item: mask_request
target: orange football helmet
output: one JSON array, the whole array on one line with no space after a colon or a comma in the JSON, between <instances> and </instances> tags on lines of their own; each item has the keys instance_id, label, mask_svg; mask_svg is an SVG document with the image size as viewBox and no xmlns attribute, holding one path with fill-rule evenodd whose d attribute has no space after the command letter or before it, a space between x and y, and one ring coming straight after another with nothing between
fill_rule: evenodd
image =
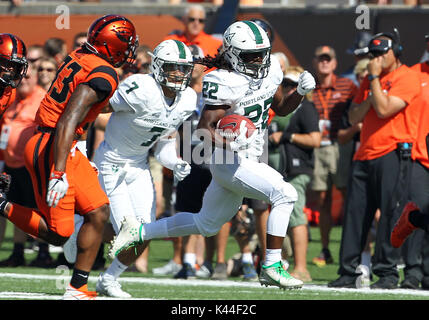
<instances>
[{"instance_id":1,"label":"orange football helmet","mask_svg":"<svg viewBox=\"0 0 429 320\"><path fill-rule=\"evenodd\" d=\"M3 87L11 86L15 89L17 87L26 73L28 65L26 58L27 53L25 44L21 39L14 35L6 33L0 33L0 86Z\"/></svg>"},{"instance_id":2,"label":"orange football helmet","mask_svg":"<svg viewBox=\"0 0 429 320\"><path fill-rule=\"evenodd\" d=\"M124 64L125 62L132 63L135 57L135 51L138 46L138 37L134 26L131 21L124 17L119 15L106 15L96 20L89 28L87 40L85 44L88 49L89 50L104 59L116 68Z\"/></svg>"}]
</instances>

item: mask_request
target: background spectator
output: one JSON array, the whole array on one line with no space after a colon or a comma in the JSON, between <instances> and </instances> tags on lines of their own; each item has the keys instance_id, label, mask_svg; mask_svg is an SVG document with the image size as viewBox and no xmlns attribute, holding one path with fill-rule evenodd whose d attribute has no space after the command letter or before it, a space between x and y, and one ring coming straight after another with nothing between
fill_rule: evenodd
<instances>
[{"instance_id":1,"label":"background spectator","mask_svg":"<svg viewBox=\"0 0 429 320\"><path fill-rule=\"evenodd\" d=\"M38 85L42 87L46 92L49 88L52 82L55 78L58 67L56 60L52 58L42 58L38 61L39 65L37 69L38 79Z\"/></svg>"},{"instance_id":2,"label":"background spectator","mask_svg":"<svg viewBox=\"0 0 429 320\"><path fill-rule=\"evenodd\" d=\"M192 5L187 8L183 17L182 20L184 24L184 28L183 31L176 32L167 36L162 40L172 39L179 40L183 42L188 46L195 44L199 46L203 51L205 55L215 56L218 52L218 48L222 45L222 41L204 32L204 28L206 20L206 13L204 7L200 5Z\"/></svg>"},{"instance_id":3,"label":"background spectator","mask_svg":"<svg viewBox=\"0 0 429 320\"><path fill-rule=\"evenodd\" d=\"M303 211L304 206L306 202L306 191L312 175L314 167L314 162L313 149L320 146L321 136L318 123L319 119L319 115L312 102L307 99L305 99L292 115L288 125L283 132L276 132L270 135L270 139L282 147L286 156L285 161L283 174L286 180L294 186L298 193L298 200L295 204L289 223L289 232L292 238L294 261L294 268L290 275L305 282L312 281L310 274L307 269L306 256L307 258L308 239L307 218ZM304 71L301 67L292 66L287 68L285 73L285 77L282 83L282 87L285 95L287 96L294 92L298 84L299 75Z\"/></svg>"},{"instance_id":4,"label":"background spectator","mask_svg":"<svg viewBox=\"0 0 429 320\"><path fill-rule=\"evenodd\" d=\"M55 59L58 65L61 65L68 52L67 49L67 45L64 39L54 37L46 40L43 47L44 48L44 52L46 56L51 57Z\"/></svg>"},{"instance_id":5,"label":"background spectator","mask_svg":"<svg viewBox=\"0 0 429 320\"><path fill-rule=\"evenodd\" d=\"M76 34L73 40L73 46L72 50L75 50L81 47L87 40L87 32L80 32Z\"/></svg>"},{"instance_id":6,"label":"background spectator","mask_svg":"<svg viewBox=\"0 0 429 320\"><path fill-rule=\"evenodd\" d=\"M319 256L314 258L313 261L317 266L322 266L334 262L329 247L329 241L332 224L331 210L332 204L332 194L334 184L342 193L344 198L347 180L339 165L340 151L337 140L337 136L341 121L342 116L355 94L357 88L350 79L338 77L335 74L337 63L335 50L331 47L327 46L319 46L315 51L313 63L316 71L317 80L317 84L316 88L313 92L313 101L319 114L319 128L322 133L322 140L320 148L314 149L315 159L315 164L314 173L310 188L314 191L317 210L320 212L320 221L319 225L321 238L322 250Z\"/></svg>"}]
</instances>

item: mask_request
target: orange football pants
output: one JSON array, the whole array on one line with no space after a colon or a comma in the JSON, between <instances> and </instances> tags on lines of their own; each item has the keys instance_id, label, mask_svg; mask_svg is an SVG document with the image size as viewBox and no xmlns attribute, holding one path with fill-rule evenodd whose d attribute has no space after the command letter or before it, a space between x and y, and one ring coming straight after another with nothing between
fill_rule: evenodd
<instances>
[{"instance_id":1,"label":"orange football pants","mask_svg":"<svg viewBox=\"0 0 429 320\"><path fill-rule=\"evenodd\" d=\"M31 176L35 198L39 211L14 204L8 218L16 225L24 231L34 236L38 237L38 224L41 216L45 220L50 230L63 237L68 237L74 232L74 216L76 210L80 215L84 215L110 202L100 185L95 171L87 159L77 148L73 148L68 156L65 171L69 187L65 197L61 199L55 208L49 207L46 202L46 197L50 173L54 170L53 157L54 141L55 133L39 132L31 138L26 145L24 154L25 160L25 165Z\"/></svg>"}]
</instances>

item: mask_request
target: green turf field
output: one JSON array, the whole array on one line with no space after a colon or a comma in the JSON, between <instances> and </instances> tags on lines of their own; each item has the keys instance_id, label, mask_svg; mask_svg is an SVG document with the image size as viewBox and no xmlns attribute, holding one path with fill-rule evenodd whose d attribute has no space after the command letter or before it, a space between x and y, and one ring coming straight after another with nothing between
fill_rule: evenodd
<instances>
[{"instance_id":1,"label":"green turf field","mask_svg":"<svg viewBox=\"0 0 429 320\"><path fill-rule=\"evenodd\" d=\"M331 238L331 250L335 260L334 264L319 268L310 262L320 251L320 239L317 227L312 227L308 255L308 267L313 279L313 283L307 284L300 290L283 291L273 287L262 287L258 282L245 282L238 278L230 278L226 281L202 280L176 280L169 277L154 277L150 271L147 275L136 272L125 272L120 279L123 289L130 293L136 299L185 300L189 301L196 300L429 300L429 291L400 289L394 290L346 289L333 289L327 288L326 284L337 277L338 259L341 231L341 227L334 227ZM59 268L55 269L45 269L26 267L19 267L15 268L0 268L0 300L19 300L60 299L69 280L71 275L71 270ZM155 240L151 243L149 259L149 270L164 265L172 256L172 242L164 240ZM0 249L0 260L7 258L12 250L12 226L8 224L5 239ZM231 236L227 250L227 259L239 251L234 239ZM99 271L93 271L90 276L89 289L94 290L96 281ZM36 254L26 254L27 263L34 259ZM105 250L107 254L107 245Z\"/></svg>"}]
</instances>

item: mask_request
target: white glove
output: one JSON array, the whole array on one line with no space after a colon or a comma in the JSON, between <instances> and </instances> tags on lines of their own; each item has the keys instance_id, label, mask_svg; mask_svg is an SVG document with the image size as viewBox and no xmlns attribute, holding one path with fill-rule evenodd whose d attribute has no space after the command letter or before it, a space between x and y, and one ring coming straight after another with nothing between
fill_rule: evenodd
<instances>
[{"instance_id":1,"label":"white glove","mask_svg":"<svg viewBox=\"0 0 429 320\"><path fill-rule=\"evenodd\" d=\"M173 172L175 180L180 181L182 181L186 176L190 174L191 170L191 167L188 162L185 161L181 159L179 159L177 163L174 165Z\"/></svg>"},{"instance_id":2,"label":"white glove","mask_svg":"<svg viewBox=\"0 0 429 320\"><path fill-rule=\"evenodd\" d=\"M303 96L315 89L316 83L314 78L311 73L307 72L309 71L305 71L300 74L298 82L297 91L299 94Z\"/></svg>"},{"instance_id":3,"label":"white glove","mask_svg":"<svg viewBox=\"0 0 429 320\"><path fill-rule=\"evenodd\" d=\"M242 120L240 124L240 133L235 139L235 140L230 142L230 149L233 151L245 150L248 149L251 144L255 139L257 135L254 131L251 136L247 138L246 136L248 129L246 126L246 121Z\"/></svg>"},{"instance_id":4,"label":"white glove","mask_svg":"<svg viewBox=\"0 0 429 320\"><path fill-rule=\"evenodd\" d=\"M56 171L54 171L51 175L49 181L46 201L47 201L48 206L52 207L56 207L60 199L62 199L66 194L69 186L67 181L66 174L67 173Z\"/></svg>"}]
</instances>

